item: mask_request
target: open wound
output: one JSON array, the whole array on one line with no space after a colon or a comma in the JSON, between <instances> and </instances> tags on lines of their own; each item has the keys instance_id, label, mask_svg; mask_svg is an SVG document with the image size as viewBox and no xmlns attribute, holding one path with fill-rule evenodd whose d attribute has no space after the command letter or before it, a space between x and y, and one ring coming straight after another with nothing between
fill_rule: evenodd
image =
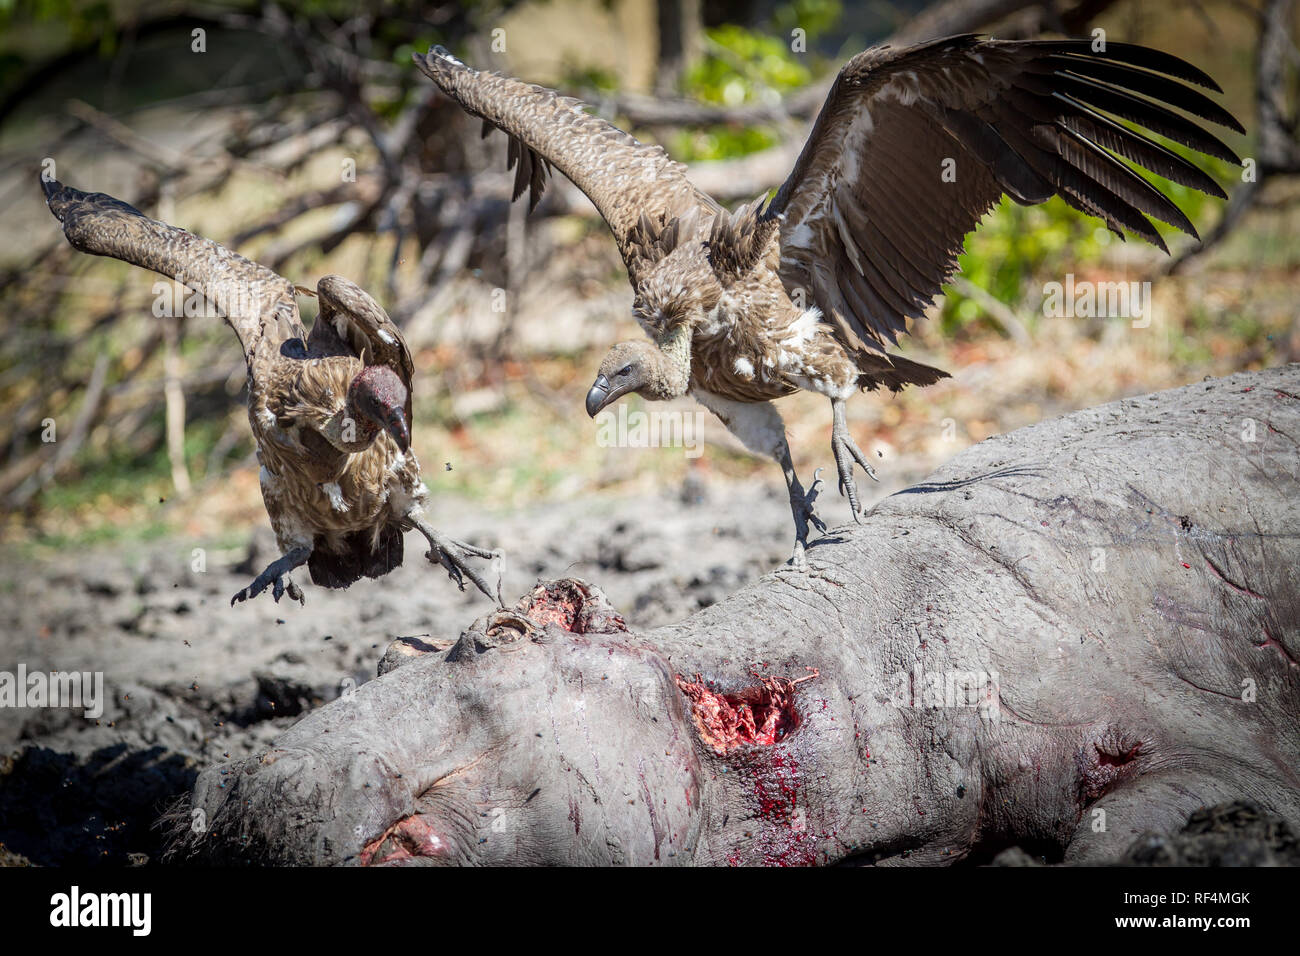
<instances>
[{"instance_id":1,"label":"open wound","mask_svg":"<svg viewBox=\"0 0 1300 956\"><path fill-rule=\"evenodd\" d=\"M689 700L692 718L703 741L719 754L724 754L746 745L773 746L799 726L800 718L794 703L796 685L820 676L814 668L811 674L794 680L781 677L759 677L759 684L734 693L723 693L710 689L698 673L691 682L678 673L674 682Z\"/></svg>"}]
</instances>

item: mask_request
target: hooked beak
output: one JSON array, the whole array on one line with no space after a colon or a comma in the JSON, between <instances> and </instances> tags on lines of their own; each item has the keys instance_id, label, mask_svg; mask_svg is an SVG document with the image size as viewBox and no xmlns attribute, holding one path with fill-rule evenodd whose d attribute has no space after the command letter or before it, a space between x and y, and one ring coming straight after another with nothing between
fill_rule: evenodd
<instances>
[{"instance_id":1,"label":"hooked beak","mask_svg":"<svg viewBox=\"0 0 1300 956\"><path fill-rule=\"evenodd\" d=\"M610 382L604 374L598 376L588 392L585 403L586 410L589 416L593 418L604 408L622 395L625 390L611 390Z\"/></svg>"},{"instance_id":2,"label":"hooked beak","mask_svg":"<svg viewBox=\"0 0 1300 956\"><path fill-rule=\"evenodd\" d=\"M402 409L393 409L387 416L384 424L386 429L403 453L408 452L410 445L410 430Z\"/></svg>"}]
</instances>

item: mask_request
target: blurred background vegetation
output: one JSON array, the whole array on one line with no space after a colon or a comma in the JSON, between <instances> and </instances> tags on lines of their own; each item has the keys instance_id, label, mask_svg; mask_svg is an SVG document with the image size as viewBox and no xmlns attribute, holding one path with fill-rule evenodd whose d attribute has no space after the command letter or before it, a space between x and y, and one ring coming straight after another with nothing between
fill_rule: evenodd
<instances>
[{"instance_id":1,"label":"blurred background vegetation","mask_svg":"<svg viewBox=\"0 0 1300 956\"><path fill-rule=\"evenodd\" d=\"M867 45L975 30L1012 38L1106 29L1109 38L1155 45L1195 62L1223 84L1225 104L1249 129L1225 141L1256 162L1252 181L1237 168L1197 158L1233 197L1232 206L1160 180L1208 240L1204 248L1166 229L1173 257L1114 236L1055 201L1028 209L1004 202L968 241L961 278L904 345L908 353L952 371L955 377L929 389L851 403L852 427L886 462L881 494L914 480L970 442L1071 409L1230 372L1300 359L1296 9L1286 0L946 0L736 0L563 0L351 3L329 0L270 3L181 0L0 0L0 323L0 537L36 549L172 533L237 538L264 522L243 401L243 367L233 335L214 317L153 318L156 276L71 251L43 204L37 175L49 159L65 183L117 195L153 215L225 243L308 287L332 271L364 284L407 331L418 365L416 443L436 496L495 511L598 492L624 495L685 482L780 481L775 471L745 454L719 426L707 429L708 453L692 461L675 449L600 448L581 401L602 351L619 338L635 335L630 291L613 243L584 197L557 179L534 215L510 203L504 144L442 98L410 62L410 53L441 42L471 64L559 87L691 166L697 184L733 204L780 184L839 64ZM1064 278L1153 281L1154 323L1141 330L1122 319L1044 317L1043 284ZM825 465L828 423L820 399L804 394L781 403L802 468Z\"/></svg>"}]
</instances>

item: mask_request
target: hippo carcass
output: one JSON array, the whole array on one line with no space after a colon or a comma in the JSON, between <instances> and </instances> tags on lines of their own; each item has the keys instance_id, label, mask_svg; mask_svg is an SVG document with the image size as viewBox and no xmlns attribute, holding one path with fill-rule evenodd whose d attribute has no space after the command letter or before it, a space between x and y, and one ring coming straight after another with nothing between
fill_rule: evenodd
<instances>
[{"instance_id":1,"label":"hippo carcass","mask_svg":"<svg viewBox=\"0 0 1300 956\"><path fill-rule=\"evenodd\" d=\"M263 755L204 771L178 821L172 852L178 858L289 864L700 864L945 863L1022 845L1043 856L1081 862L1113 860L1143 831L1172 832L1198 807L1242 797L1296 824L1300 818L1300 368L1294 365L1105 405L979 443L918 485L884 500L856 527L837 530L810 549L811 573L782 569L679 624L644 633L632 632L595 587L573 580L542 584L515 608L479 619L451 648L401 657L403 665L305 717Z\"/></svg>"}]
</instances>

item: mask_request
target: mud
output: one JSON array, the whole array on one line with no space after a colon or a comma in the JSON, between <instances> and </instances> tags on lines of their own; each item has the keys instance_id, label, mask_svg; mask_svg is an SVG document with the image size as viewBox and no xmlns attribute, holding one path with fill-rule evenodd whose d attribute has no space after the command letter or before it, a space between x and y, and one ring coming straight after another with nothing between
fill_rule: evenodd
<instances>
[{"instance_id":1,"label":"mud","mask_svg":"<svg viewBox=\"0 0 1300 956\"><path fill-rule=\"evenodd\" d=\"M10 555L0 560L0 670L103 672L104 713L95 721L69 708L0 708L0 863L141 865L158 860L163 838L154 823L168 806L191 788L199 770L265 749L302 715L373 678L390 644L403 638L387 657L450 646L470 622L491 610L481 595L459 592L440 569L429 565L412 541L405 566L383 579L362 582L346 591L326 591L303 582L307 606L262 599L230 609L229 596L245 585L273 548L268 529L257 529L246 546L222 553L204 541L178 537L126 548L102 548L28 564ZM775 486L704 490L694 483L689 495L672 490L651 498L587 500L503 515L478 514L472 505L440 502L433 519L455 538L507 549L504 592L508 602L543 579L576 576L598 581L627 620L591 620L580 595L533 594L533 613L579 631L653 627L689 616L777 566L788 556L789 515L783 489ZM824 508L830 521L847 519L847 505L829 499Z\"/></svg>"}]
</instances>

